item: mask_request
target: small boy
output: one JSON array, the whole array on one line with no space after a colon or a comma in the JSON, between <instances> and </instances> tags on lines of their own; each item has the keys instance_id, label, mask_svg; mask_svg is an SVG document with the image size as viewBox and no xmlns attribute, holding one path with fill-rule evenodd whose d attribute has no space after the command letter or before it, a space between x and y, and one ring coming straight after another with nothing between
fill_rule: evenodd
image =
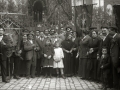
<instances>
[{"instance_id":1,"label":"small boy","mask_svg":"<svg viewBox=\"0 0 120 90\"><path fill-rule=\"evenodd\" d=\"M103 47L102 50L102 54L100 63L101 73L103 85L103 90L107 90L108 82L109 78L107 77L109 77L110 69L110 57L107 52L107 48L105 47Z\"/></svg>"}]
</instances>

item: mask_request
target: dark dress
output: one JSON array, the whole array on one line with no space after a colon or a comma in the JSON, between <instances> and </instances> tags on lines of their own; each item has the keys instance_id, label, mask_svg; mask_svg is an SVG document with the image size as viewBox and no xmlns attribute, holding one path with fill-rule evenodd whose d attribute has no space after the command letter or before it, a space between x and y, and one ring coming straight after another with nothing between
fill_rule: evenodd
<instances>
[{"instance_id":1,"label":"dark dress","mask_svg":"<svg viewBox=\"0 0 120 90\"><path fill-rule=\"evenodd\" d=\"M86 68L87 62L88 56L87 58L87 53L89 49L89 42L91 38L90 36L86 35L87 36L80 39L79 53L79 68L78 73L80 77L85 78L86 78Z\"/></svg>"},{"instance_id":2,"label":"dark dress","mask_svg":"<svg viewBox=\"0 0 120 90\"><path fill-rule=\"evenodd\" d=\"M97 70L99 62L98 63L97 57L97 53L99 49L101 39L100 41L100 38L96 37L97 38L91 38L89 42L89 48L93 48L93 53L90 54L89 57L87 64L87 69L88 75L87 73L88 77L94 78L92 79L97 79Z\"/></svg>"},{"instance_id":3,"label":"dark dress","mask_svg":"<svg viewBox=\"0 0 120 90\"><path fill-rule=\"evenodd\" d=\"M26 42L21 41L21 43L20 47L22 51L21 56L23 59L22 61L21 59L20 65L20 69L19 74L22 75L26 75L26 64L25 55L26 53L24 49L24 43Z\"/></svg>"},{"instance_id":4,"label":"dark dress","mask_svg":"<svg viewBox=\"0 0 120 90\"><path fill-rule=\"evenodd\" d=\"M73 46L73 42L70 40L64 40L61 44L64 52L64 57L63 61L64 65L64 72L66 76L71 76L73 73L73 58L71 53L66 53L64 50L66 50L70 51L71 50Z\"/></svg>"}]
</instances>

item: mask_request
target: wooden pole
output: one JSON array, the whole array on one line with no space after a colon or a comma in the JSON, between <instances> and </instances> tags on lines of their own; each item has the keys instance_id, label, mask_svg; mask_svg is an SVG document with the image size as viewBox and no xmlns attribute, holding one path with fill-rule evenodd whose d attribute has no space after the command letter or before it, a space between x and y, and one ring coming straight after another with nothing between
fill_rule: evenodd
<instances>
[{"instance_id":1,"label":"wooden pole","mask_svg":"<svg viewBox=\"0 0 120 90\"><path fill-rule=\"evenodd\" d=\"M74 12L74 17L73 17L75 30L76 30L76 18L75 20L76 12L75 14L76 10L75 8L76 4L76 0L73 0L74 5L73 9L74 7L74 11L73 14ZM76 37L77 37L77 36L76 35Z\"/></svg>"},{"instance_id":2,"label":"wooden pole","mask_svg":"<svg viewBox=\"0 0 120 90\"><path fill-rule=\"evenodd\" d=\"M84 4L84 0L83 1L83 6Z\"/></svg>"}]
</instances>

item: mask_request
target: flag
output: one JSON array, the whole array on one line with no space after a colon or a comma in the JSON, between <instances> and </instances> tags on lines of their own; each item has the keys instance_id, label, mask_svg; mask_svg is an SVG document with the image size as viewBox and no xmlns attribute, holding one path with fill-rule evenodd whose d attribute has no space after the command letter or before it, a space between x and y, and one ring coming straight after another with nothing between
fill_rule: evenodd
<instances>
[{"instance_id":1,"label":"flag","mask_svg":"<svg viewBox=\"0 0 120 90\"><path fill-rule=\"evenodd\" d=\"M93 5L91 4L92 5L87 5L75 6L75 22L76 30L77 34L81 35L83 30L85 30L89 28L90 26L91 28L92 22L92 17Z\"/></svg>"},{"instance_id":2,"label":"flag","mask_svg":"<svg viewBox=\"0 0 120 90\"><path fill-rule=\"evenodd\" d=\"M114 5L113 8L113 12L115 17L115 21L111 22L114 24L113 22L115 22L116 27L117 26L119 34L120 32L120 5Z\"/></svg>"}]
</instances>

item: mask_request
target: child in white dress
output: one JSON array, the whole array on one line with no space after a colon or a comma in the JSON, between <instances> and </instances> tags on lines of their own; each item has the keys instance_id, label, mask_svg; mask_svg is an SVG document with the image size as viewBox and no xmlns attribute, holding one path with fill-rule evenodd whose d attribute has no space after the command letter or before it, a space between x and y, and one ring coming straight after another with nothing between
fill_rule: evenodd
<instances>
[{"instance_id":1,"label":"child in white dress","mask_svg":"<svg viewBox=\"0 0 120 90\"><path fill-rule=\"evenodd\" d=\"M55 43L54 54L53 58L54 60L53 64L53 68L55 68L57 73L57 77L59 77L59 68L61 72L61 74L63 79L65 79L63 69L64 68L63 61L64 56L62 48L61 49L60 44L57 40Z\"/></svg>"}]
</instances>

